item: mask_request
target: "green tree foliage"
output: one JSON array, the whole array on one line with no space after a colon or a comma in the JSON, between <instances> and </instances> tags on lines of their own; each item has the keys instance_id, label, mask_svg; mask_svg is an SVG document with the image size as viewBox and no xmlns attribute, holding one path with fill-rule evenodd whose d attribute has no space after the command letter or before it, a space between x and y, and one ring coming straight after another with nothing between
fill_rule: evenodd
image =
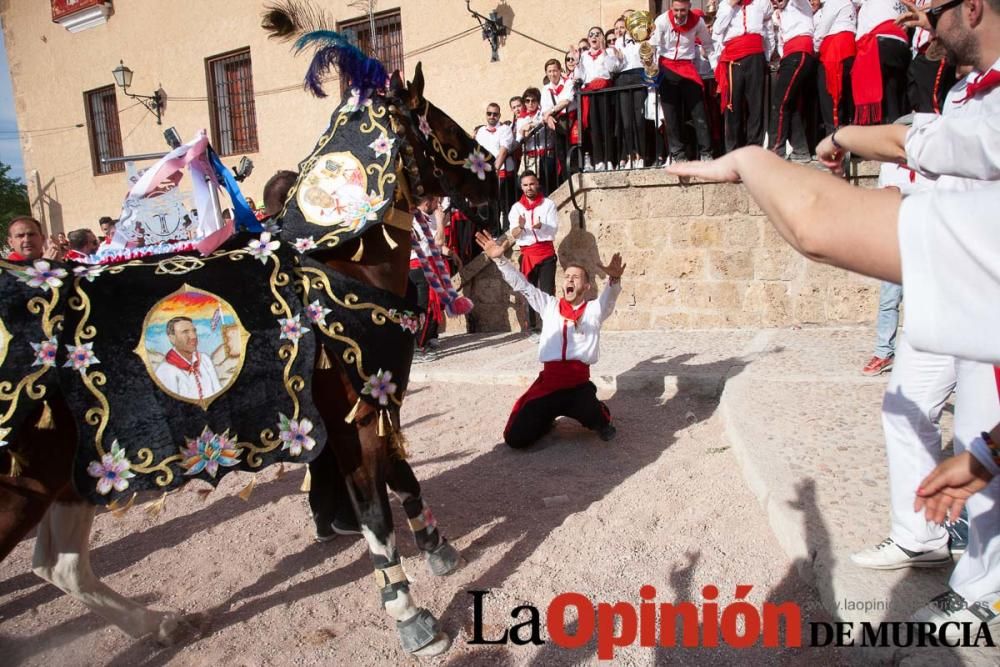
<instances>
[{"instance_id":1,"label":"green tree foliage","mask_svg":"<svg viewBox=\"0 0 1000 667\"><path fill-rule=\"evenodd\" d=\"M11 166L0 161L0 246L6 242L8 222L17 215L30 215L31 213L26 185L19 179L9 176Z\"/></svg>"}]
</instances>

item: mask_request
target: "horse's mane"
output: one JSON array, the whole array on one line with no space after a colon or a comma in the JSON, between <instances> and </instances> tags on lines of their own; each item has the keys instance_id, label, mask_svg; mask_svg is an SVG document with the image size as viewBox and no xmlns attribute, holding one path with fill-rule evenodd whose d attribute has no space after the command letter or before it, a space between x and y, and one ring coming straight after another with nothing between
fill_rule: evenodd
<instances>
[{"instance_id":1,"label":"horse's mane","mask_svg":"<svg viewBox=\"0 0 1000 667\"><path fill-rule=\"evenodd\" d=\"M296 39L293 49L298 53L310 48L315 51L305 77L304 86L318 97L327 97L323 87L323 77L334 66L341 77L345 78L366 97L371 95L372 91L383 89L388 79L388 75L383 64L376 58L370 57L348 41L346 37L332 29L331 19L324 10L313 5L307 0L278 0L266 7L261 24L271 38L286 40Z\"/></svg>"}]
</instances>

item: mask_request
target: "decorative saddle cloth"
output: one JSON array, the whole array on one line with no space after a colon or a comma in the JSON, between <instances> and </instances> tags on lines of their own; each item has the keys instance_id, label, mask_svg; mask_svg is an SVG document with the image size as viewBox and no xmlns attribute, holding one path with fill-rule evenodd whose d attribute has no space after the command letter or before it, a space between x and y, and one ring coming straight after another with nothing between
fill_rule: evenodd
<instances>
[{"instance_id":1,"label":"decorative saddle cloth","mask_svg":"<svg viewBox=\"0 0 1000 667\"><path fill-rule=\"evenodd\" d=\"M58 375L54 368L57 362L58 339L62 326L62 312L73 273L69 266L45 260L30 262L16 262L0 259L0 448L16 438L26 416L57 389Z\"/></svg>"},{"instance_id":2,"label":"decorative saddle cloth","mask_svg":"<svg viewBox=\"0 0 1000 667\"><path fill-rule=\"evenodd\" d=\"M315 260L303 256L300 269L305 289L306 310L322 344L331 356L342 364L359 398L387 416L397 412L402 402L407 387L414 346L414 337L423 326L424 315L412 311L408 301L389 292L362 283L342 274Z\"/></svg>"},{"instance_id":3,"label":"decorative saddle cloth","mask_svg":"<svg viewBox=\"0 0 1000 667\"><path fill-rule=\"evenodd\" d=\"M397 179L396 167L401 142L392 128L387 104L380 95L366 100L355 90L333 113L328 127L309 156L299 166L299 178L289 192L281 218L281 238L306 253L333 248L360 237L372 226L383 223L410 230L411 216L393 207Z\"/></svg>"},{"instance_id":4,"label":"decorative saddle cloth","mask_svg":"<svg viewBox=\"0 0 1000 667\"><path fill-rule=\"evenodd\" d=\"M80 430L73 480L82 496L97 504L126 500L137 490L172 490L193 477L215 484L231 470L257 471L278 461L303 462L314 458L326 441L326 431L311 399L311 376L315 361L315 339L304 318L302 303L294 289L293 250L264 233L259 237L236 237L220 250L205 258L192 254L137 260L119 266L93 267L90 274L72 280L59 359L62 388Z\"/></svg>"}]
</instances>

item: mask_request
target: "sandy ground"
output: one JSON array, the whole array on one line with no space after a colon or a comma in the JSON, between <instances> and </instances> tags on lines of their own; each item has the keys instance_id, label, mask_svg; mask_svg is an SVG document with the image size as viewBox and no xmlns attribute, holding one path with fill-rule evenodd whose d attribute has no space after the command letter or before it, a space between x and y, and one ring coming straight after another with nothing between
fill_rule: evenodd
<instances>
[{"instance_id":1,"label":"sandy ground","mask_svg":"<svg viewBox=\"0 0 1000 667\"><path fill-rule=\"evenodd\" d=\"M618 424L618 438L609 443L565 420L533 450L515 453L498 438L519 388L453 384L414 387L403 412L413 465L444 532L464 553L464 567L443 580L429 576L397 507L398 540L418 603L434 612L455 641L450 651L429 664L558 665L596 662L594 642L572 652L555 646L471 646L472 590L491 590L485 604L486 635L493 638L511 623L510 610L527 603L543 610L558 593L576 591L596 602L639 601L639 587L654 585L659 603L698 599L703 585L717 585L722 606L732 600L737 584L753 584L749 599L758 609L765 600L800 604L804 621L829 620L776 543L723 438L714 400L688 397L681 386L676 395L658 396L636 392L605 396ZM398 647L396 635L378 605L367 552L361 540L340 537L324 545L314 544L299 468L277 479L274 469L263 472L248 503L235 496L249 476L231 475L218 491L205 497L190 486L169 499L165 513L154 519L134 509L122 520L103 513L95 522L93 569L121 593L153 606L205 613L210 618L205 636L168 649L131 639L29 572L32 539L25 540L0 567L0 663L7 665L217 665L417 664ZM855 656L817 649L645 648L635 646L616 652L616 664L844 664Z\"/></svg>"}]
</instances>

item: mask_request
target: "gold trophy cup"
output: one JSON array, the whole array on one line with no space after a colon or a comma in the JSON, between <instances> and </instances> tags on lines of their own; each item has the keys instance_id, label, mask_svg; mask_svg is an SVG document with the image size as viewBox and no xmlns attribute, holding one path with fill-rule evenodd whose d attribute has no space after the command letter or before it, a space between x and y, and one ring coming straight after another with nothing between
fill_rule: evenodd
<instances>
[{"instance_id":1,"label":"gold trophy cup","mask_svg":"<svg viewBox=\"0 0 1000 667\"><path fill-rule=\"evenodd\" d=\"M654 26L652 16L649 11L634 11L626 17L626 29L634 40L640 44L639 49L640 60L648 77L653 78L658 74L659 67L655 57L655 48L649 42Z\"/></svg>"}]
</instances>

